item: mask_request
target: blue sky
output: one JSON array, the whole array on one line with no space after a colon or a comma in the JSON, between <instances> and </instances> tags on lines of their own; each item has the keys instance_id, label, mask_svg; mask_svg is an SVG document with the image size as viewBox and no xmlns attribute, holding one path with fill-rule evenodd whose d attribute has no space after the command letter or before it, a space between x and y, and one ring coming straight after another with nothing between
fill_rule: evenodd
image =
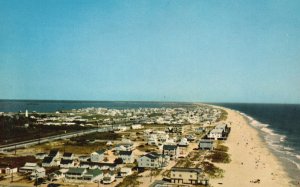
<instances>
[{"instance_id":1,"label":"blue sky","mask_svg":"<svg viewBox=\"0 0 300 187\"><path fill-rule=\"evenodd\" d=\"M175 101L227 102L300 103L300 0L247 1L190 1L141 1L100 1L48 0L42 1L24 0L0 0L0 99L54 99L87 100L142 100Z\"/></svg>"}]
</instances>

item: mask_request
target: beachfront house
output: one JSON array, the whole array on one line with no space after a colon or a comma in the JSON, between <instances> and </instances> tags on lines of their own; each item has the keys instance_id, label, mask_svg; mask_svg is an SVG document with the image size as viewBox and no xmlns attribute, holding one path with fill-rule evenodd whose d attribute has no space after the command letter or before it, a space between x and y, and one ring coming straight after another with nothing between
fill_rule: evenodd
<instances>
[{"instance_id":1,"label":"beachfront house","mask_svg":"<svg viewBox=\"0 0 300 187\"><path fill-rule=\"evenodd\" d=\"M161 168L167 166L169 160L169 156L167 156L153 152L144 155L137 159L138 165L138 167L143 168Z\"/></svg>"},{"instance_id":2,"label":"beachfront house","mask_svg":"<svg viewBox=\"0 0 300 187\"><path fill-rule=\"evenodd\" d=\"M215 129L211 130L207 136L208 138L215 139L215 140L222 139L224 137L224 133L223 129Z\"/></svg>"},{"instance_id":3,"label":"beachfront house","mask_svg":"<svg viewBox=\"0 0 300 187\"><path fill-rule=\"evenodd\" d=\"M198 148L201 150L207 150L205 149L209 150L213 150L215 148L215 144L214 142L216 141L209 139L202 139L199 141Z\"/></svg>"},{"instance_id":4,"label":"beachfront house","mask_svg":"<svg viewBox=\"0 0 300 187\"><path fill-rule=\"evenodd\" d=\"M201 176L202 170L199 168L186 168L172 167L170 176L171 180L172 183L183 184L200 184L201 182Z\"/></svg>"},{"instance_id":5,"label":"beachfront house","mask_svg":"<svg viewBox=\"0 0 300 187\"><path fill-rule=\"evenodd\" d=\"M177 159L179 154L178 146L176 145L163 145L163 155L165 155L169 156L171 160L173 159Z\"/></svg>"},{"instance_id":6,"label":"beachfront house","mask_svg":"<svg viewBox=\"0 0 300 187\"><path fill-rule=\"evenodd\" d=\"M133 151L120 151L119 154L119 158L121 158L124 164L125 163L132 163L134 162L134 158Z\"/></svg>"},{"instance_id":7,"label":"beachfront house","mask_svg":"<svg viewBox=\"0 0 300 187\"><path fill-rule=\"evenodd\" d=\"M226 133L227 133L229 129L227 124L223 123L221 124L216 125L215 129L220 129L224 131Z\"/></svg>"},{"instance_id":8,"label":"beachfront house","mask_svg":"<svg viewBox=\"0 0 300 187\"><path fill-rule=\"evenodd\" d=\"M90 158L91 156L91 161L94 162L101 162L104 158L104 156L105 150L100 150L96 151L92 153L91 152Z\"/></svg>"}]
</instances>

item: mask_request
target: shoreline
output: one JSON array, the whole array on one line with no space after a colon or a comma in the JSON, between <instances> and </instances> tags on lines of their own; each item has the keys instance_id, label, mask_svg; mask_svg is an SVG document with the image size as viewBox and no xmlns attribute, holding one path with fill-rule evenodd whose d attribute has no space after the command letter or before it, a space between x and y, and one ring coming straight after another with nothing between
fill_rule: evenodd
<instances>
[{"instance_id":1,"label":"shoreline","mask_svg":"<svg viewBox=\"0 0 300 187\"><path fill-rule=\"evenodd\" d=\"M228 153L230 154L231 162L227 164L216 164L216 166L224 170L224 177L217 179L211 179L212 186L273 186L271 187L280 186L295 186L291 183L293 180L289 175L284 165L274 153L264 140L262 136L258 130L250 124L248 119L237 111L227 108L214 105L210 105L214 107L224 109L228 114L226 121L232 128L231 132L227 140L224 144L229 147ZM255 181L259 181L259 183L254 183Z\"/></svg>"}]
</instances>

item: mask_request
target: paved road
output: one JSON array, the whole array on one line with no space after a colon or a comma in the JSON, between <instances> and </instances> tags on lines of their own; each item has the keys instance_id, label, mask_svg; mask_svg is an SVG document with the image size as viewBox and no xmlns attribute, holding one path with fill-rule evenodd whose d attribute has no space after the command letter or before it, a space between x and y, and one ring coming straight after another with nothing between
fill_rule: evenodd
<instances>
[{"instance_id":1,"label":"paved road","mask_svg":"<svg viewBox=\"0 0 300 187\"><path fill-rule=\"evenodd\" d=\"M78 136L83 136L81 135L89 134L95 132L107 132L112 130L112 126L107 126L105 127L104 127L92 129L80 131L67 133L63 134L46 137L45 137L38 139L34 139L11 144L3 145L0 146L0 152L3 152L19 148L24 148L41 143L44 143L61 139L66 139Z\"/></svg>"}]
</instances>

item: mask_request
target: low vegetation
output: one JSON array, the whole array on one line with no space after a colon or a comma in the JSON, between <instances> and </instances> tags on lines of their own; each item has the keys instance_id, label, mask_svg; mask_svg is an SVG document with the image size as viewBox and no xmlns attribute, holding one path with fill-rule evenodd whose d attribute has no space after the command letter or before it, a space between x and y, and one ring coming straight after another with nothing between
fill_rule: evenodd
<instances>
[{"instance_id":1,"label":"low vegetation","mask_svg":"<svg viewBox=\"0 0 300 187\"><path fill-rule=\"evenodd\" d=\"M116 187L135 187L141 184L143 182L141 182L137 180L139 176L137 175L139 174L135 173L129 176L126 176L121 183L117 184Z\"/></svg>"},{"instance_id":2,"label":"low vegetation","mask_svg":"<svg viewBox=\"0 0 300 187\"><path fill-rule=\"evenodd\" d=\"M205 161L203 162L201 162L200 165L200 167L201 165L203 169L206 174L213 178L219 178L223 177L224 170L221 169L217 167L213 164L209 162Z\"/></svg>"},{"instance_id":3,"label":"low vegetation","mask_svg":"<svg viewBox=\"0 0 300 187\"><path fill-rule=\"evenodd\" d=\"M219 110L221 110L221 114L220 118L217 119L217 122L221 121L225 121L227 118L228 114L225 110L221 109Z\"/></svg>"},{"instance_id":4,"label":"low vegetation","mask_svg":"<svg viewBox=\"0 0 300 187\"><path fill-rule=\"evenodd\" d=\"M147 152L152 152L157 150L158 148L155 146L146 144L142 144L136 147L136 149L140 150L138 151Z\"/></svg>"},{"instance_id":5,"label":"low vegetation","mask_svg":"<svg viewBox=\"0 0 300 187\"><path fill-rule=\"evenodd\" d=\"M230 156L227 152L228 151L228 147L224 145L221 144L221 142L218 142L216 149L210 152L210 154L206 155L205 158L212 161L212 162L221 163L229 163L231 161Z\"/></svg>"}]
</instances>

